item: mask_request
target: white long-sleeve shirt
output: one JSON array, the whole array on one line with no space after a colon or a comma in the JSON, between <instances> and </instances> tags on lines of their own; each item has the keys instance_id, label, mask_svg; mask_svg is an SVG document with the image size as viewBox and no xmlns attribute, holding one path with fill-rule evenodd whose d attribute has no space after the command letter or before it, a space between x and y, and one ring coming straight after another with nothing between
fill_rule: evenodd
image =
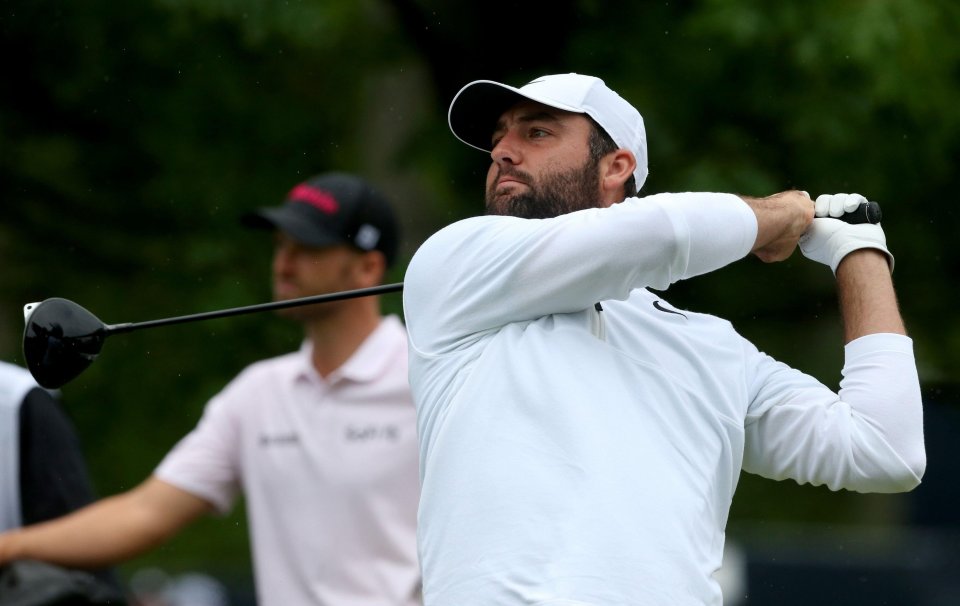
<instances>
[{"instance_id":1,"label":"white long-sleeve shirt","mask_svg":"<svg viewBox=\"0 0 960 606\"><path fill-rule=\"evenodd\" d=\"M720 590L712 575L721 565L726 520L741 469L768 477L863 491L899 492L917 485L925 465L919 388L910 338L889 334L870 335L848 343L840 393L758 351L721 318L675 309L645 286L661 290L676 281L718 269L748 254L756 237L756 218L741 199L727 194L663 194L542 220L487 216L457 222L429 238L412 259L405 278L404 305L410 345L410 380L417 408L422 488L417 530L426 605L654 605L721 604Z\"/></svg>"}]
</instances>

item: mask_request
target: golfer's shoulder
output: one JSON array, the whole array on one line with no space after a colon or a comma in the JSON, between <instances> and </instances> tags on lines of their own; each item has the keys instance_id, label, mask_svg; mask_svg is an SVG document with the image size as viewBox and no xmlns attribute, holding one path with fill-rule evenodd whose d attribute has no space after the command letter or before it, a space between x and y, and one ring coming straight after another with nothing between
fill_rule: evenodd
<instances>
[{"instance_id":1,"label":"golfer's shoulder","mask_svg":"<svg viewBox=\"0 0 960 606\"><path fill-rule=\"evenodd\" d=\"M460 219L443 227L428 237L418 251L427 250L440 246L450 246L461 242L468 237L473 237L483 232L495 229L499 226L521 220L515 217L484 215Z\"/></svg>"},{"instance_id":2,"label":"golfer's shoulder","mask_svg":"<svg viewBox=\"0 0 960 606\"><path fill-rule=\"evenodd\" d=\"M293 380L307 368L307 362L303 351L296 351L256 361L243 368L228 384L225 390L247 390L261 386L269 388L276 386L278 381Z\"/></svg>"},{"instance_id":3,"label":"golfer's shoulder","mask_svg":"<svg viewBox=\"0 0 960 606\"><path fill-rule=\"evenodd\" d=\"M0 362L0 402L8 402L12 405L19 405L20 401L25 394L32 389L39 387L28 370L16 365L4 362Z\"/></svg>"},{"instance_id":4,"label":"golfer's shoulder","mask_svg":"<svg viewBox=\"0 0 960 606\"><path fill-rule=\"evenodd\" d=\"M497 242L500 235L511 226L524 221L516 217L496 216L476 216L459 220L440 229L427 238L414 254L407 270L408 274L422 271L430 275L451 263L465 258L469 259L471 255L481 253L489 244Z\"/></svg>"}]
</instances>

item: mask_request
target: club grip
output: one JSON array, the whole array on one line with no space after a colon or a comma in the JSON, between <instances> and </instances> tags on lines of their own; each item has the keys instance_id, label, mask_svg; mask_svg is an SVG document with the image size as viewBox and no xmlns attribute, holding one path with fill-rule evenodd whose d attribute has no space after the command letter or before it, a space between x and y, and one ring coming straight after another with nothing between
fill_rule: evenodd
<instances>
[{"instance_id":1,"label":"club grip","mask_svg":"<svg viewBox=\"0 0 960 606\"><path fill-rule=\"evenodd\" d=\"M875 224L881 222L882 214L880 206L877 202L868 201L860 204L855 210L838 217L839 220L852 224L859 224L866 223Z\"/></svg>"}]
</instances>

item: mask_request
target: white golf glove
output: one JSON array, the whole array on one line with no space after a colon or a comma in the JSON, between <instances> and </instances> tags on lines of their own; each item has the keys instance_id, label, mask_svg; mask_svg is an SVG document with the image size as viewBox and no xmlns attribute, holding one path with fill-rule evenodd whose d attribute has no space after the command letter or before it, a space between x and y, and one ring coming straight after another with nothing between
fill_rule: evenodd
<instances>
[{"instance_id":1,"label":"white golf glove","mask_svg":"<svg viewBox=\"0 0 960 606\"><path fill-rule=\"evenodd\" d=\"M873 248L881 251L887 256L891 274L894 266L894 258L887 248L884 232L879 224L849 224L835 218L854 210L862 203L867 202L866 198L858 194L820 195L815 202L815 217L811 225L799 240L799 244L802 254L809 259L828 265L835 274L838 265L845 256L853 251L865 248Z\"/></svg>"}]
</instances>

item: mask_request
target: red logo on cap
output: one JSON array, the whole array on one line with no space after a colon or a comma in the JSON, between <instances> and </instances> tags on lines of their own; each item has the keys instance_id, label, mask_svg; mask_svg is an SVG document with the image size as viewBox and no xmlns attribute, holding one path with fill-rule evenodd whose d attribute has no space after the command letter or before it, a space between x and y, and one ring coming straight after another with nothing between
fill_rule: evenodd
<instances>
[{"instance_id":1,"label":"red logo on cap","mask_svg":"<svg viewBox=\"0 0 960 606\"><path fill-rule=\"evenodd\" d=\"M337 212L339 208L337 201L332 195L325 191L314 188L306 184L300 184L293 189L288 196L289 199L305 202L328 214L333 214Z\"/></svg>"}]
</instances>

